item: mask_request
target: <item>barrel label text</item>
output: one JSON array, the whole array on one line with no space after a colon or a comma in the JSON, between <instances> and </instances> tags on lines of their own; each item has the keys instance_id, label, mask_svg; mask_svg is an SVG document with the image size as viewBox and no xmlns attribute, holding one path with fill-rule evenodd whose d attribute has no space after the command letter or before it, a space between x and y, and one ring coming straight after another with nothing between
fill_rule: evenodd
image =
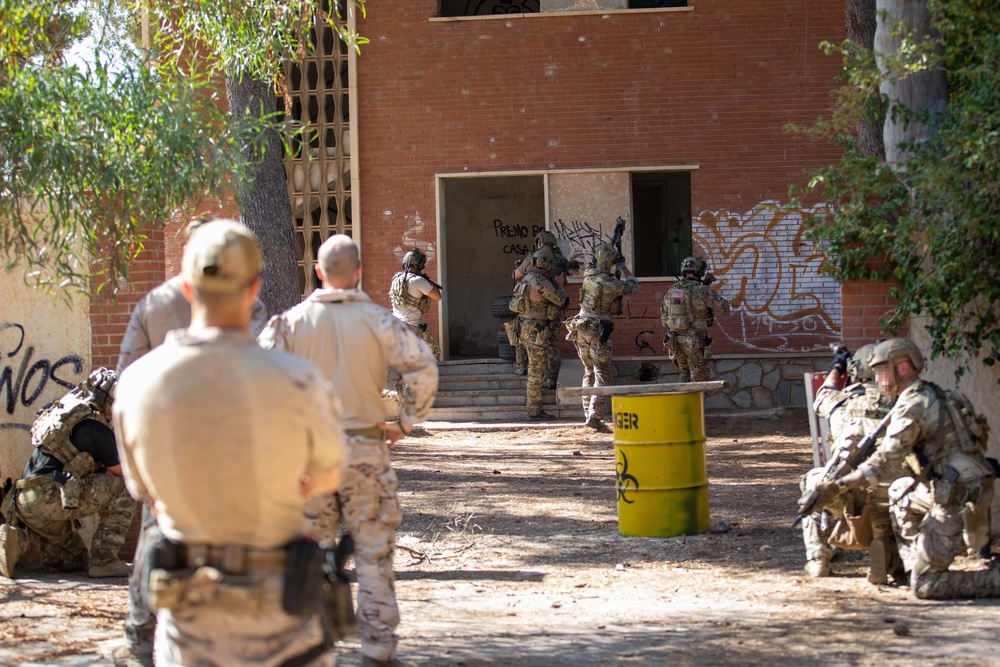
<instances>
[{"instance_id":1,"label":"barrel label text","mask_svg":"<svg viewBox=\"0 0 1000 667\"><path fill-rule=\"evenodd\" d=\"M639 427L638 420L639 422L638 414L634 413L624 413L620 412L615 414L615 424L617 428L625 430L638 429Z\"/></svg>"}]
</instances>

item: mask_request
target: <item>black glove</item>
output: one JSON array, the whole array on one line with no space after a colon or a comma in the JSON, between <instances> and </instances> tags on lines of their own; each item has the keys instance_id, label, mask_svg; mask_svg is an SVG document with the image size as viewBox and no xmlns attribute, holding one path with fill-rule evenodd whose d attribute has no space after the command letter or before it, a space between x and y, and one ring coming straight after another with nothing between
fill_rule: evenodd
<instances>
[{"instance_id":1,"label":"black glove","mask_svg":"<svg viewBox=\"0 0 1000 667\"><path fill-rule=\"evenodd\" d=\"M564 301L562 307L563 308L568 308L570 304L570 298L567 296Z\"/></svg>"},{"instance_id":2,"label":"black glove","mask_svg":"<svg viewBox=\"0 0 1000 667\"><path fill-rule=\"evenodd\" d=\"M852 356L848 349L845 347L837 351L834 357L831 370L838 370L842 375L846 375L847 371L847 363L851 360Z\"/></svg>"}]
</instances>

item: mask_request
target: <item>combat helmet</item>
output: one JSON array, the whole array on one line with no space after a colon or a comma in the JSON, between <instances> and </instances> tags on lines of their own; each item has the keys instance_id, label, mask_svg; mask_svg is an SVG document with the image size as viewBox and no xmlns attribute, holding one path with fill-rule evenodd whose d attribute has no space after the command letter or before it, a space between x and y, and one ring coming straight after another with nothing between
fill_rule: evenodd
<instances>
[{"instance_id":1,"label":"combat helmet","mask_svg":"<svg viewBox=\"0 0 1000 667\"><path fill-rule=\"evenodd\" d=\"M916 344L906 338L897 337L888 339L874 346L869 363L870 367L874 369L877 366L883 364L901 356L906 356L918 373L924 369L924 362L922 354Z\"/></svg>"},{"instance_id":2,"label":"combat helmet","mask_svg":"<svg viewBox=\"0 0 1000 667\"><path fill-rule=\"evenodd\" d=\"M706 262L698 256L693 255L684 259L681 265L681 273L694 272L699 279L704 276L707 266Z\"/></svg>"},{"instance_id":3,"label":"combat helmet","mask_svg":"<svg viewBox=\"0 0 1000 667\"><path fill-rule=\"evenodd\" d=\"M545 271L551 268L555 261L555 257L551 250L545 249L538 250L532 255L534 266L543 271Z\"/></svg>"},{"instance_id":4,"label":"combat helmet","mask_svg":"<svg viewBox=\"0 0 1000 667\"><path fill-rule=\"evenodd\" d=\"M553 246L557 245L557 237L551 231L543 230L537 234L535 238L535 247L538 248L542 244Z\"/></svg>"},{"instance_id":5,"label":"combat helmet","mask_svg":"<svg viewBox=\"0 0 1000 667\"><path fill-rule=\"evenodd\" d=\"M618 259L618 252L613 246L604 243L597 246L594 251L594 260L595 264L598 268L607 270L614 266Z\"/></svg>"},{"instance_id":6,"label":"combat helmet","mask_svg":"<svg viewBox=\"0 0 1000 667\"><path fill-rule=\"evenodd\" d=\"M418 248L415 246L403 256L402 267L404 271L407 270L419 272L423 271L426 264L427 258L425 254Z\"/></svg>"},{"instance_id":7,"label":"combat helmet","mask_svg":"<svg viewBox=\"0 0 1000 667\"><path fill-rule=\"evenodd\" d=\"M875 376L869 364L869 360L875 347L875 344L870 343L858 348L847 364L847 372L854 382L869 382L874 380Z\"/></svg>"},{"instance_id":8,"label":"combat helmet","mask_svg":"<svg viewBox=\"0 0 1000 667\"><path fill-rule=\"evenodd\" d=\"M116 371L103 367L92 370L87 379L81 383L80 389L84 392L89 392L91 397L90 402L94 404L97 408L102 409L109 407L114 400L114 394L118 378Z\"/></svg>"}]
</instances>

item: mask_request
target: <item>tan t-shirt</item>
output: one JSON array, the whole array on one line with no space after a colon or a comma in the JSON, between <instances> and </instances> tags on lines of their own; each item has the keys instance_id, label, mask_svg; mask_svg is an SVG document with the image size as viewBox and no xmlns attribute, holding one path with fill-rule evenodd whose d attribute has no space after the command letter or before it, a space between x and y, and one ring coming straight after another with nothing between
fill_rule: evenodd
<instances>
[{"instance_id":1,"label":"tan t-shirt","mask_svg":"<svg viewBox=\"0 0 1000 667\"><path fill-rule=\"evenodd\" d=\"M138 302L131 315L129 323L120 345L120 352L116 369L120 373L134 361L163 343L169 331L190 327L191 315L190 304L184 296L181 288L182 280L180 276L175 276L156 287ZM260 333L268 319L267 309L259 299L254 302L251 312L250 331L255 335Z\"/></svg>"},{"instance_id":2,"label":"tan t-shirt","mask_svg":"<svg viewBox=\"0 0 1000 667\"><path fill-rule=\"evenodd\" d=\"M386 410L381 397L389 365L398 370L406 387L399 421L407 431L423 419L432 406L438 383L438 371L434 355L423 341L389 311L373 303L365 292L358 290L319 289L315 291L303 302L270 320L258 340L263 347L281 349L313 361L322 371L342 405L345 429L364 429L386 420Z\"/></svg>"},{"instance_id":3,"label":"tan t-shirt","mask_svg":"<svg viewBox=\"0 0 1000 667\"><path fill-rule=\"evenodd\" d=\"M166 537L188 543L235 544L264 549L275 548L307 533L299 482L304 474L322 474L344 465L343 438L338 407L325 386L319 370L307 361L282 352L260 348L250 332L243 330L208 329L172 331L164 343L124 370L117 386L114 419L127 485L134 498L153 499L159 525Z\"/></svg>"}]
</instances>

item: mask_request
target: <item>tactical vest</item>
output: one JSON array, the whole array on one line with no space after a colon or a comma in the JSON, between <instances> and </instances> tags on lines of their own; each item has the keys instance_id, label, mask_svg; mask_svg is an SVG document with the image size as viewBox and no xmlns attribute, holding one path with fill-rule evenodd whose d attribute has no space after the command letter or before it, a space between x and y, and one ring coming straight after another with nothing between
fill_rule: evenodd
<instances>
[{"instance_id":1,"label":"tactical vest","mask_svg":"<svg viewBox=\"0 0 1000 667\"><path fill-rule=\"evenodd\" d=\"M986 453L989 431L989 425L986 418L976 412L968 398L960 392L943 389L934 383L928 381L942 405L942 417L947 415L953 427L954 436L958 443L945 443L958 446L966 454ZM940 429L943 423L939 420L938 428Z\"/></svg>"},{"instance_id":2,"label":"tactical vest","mask_svg":"<svg viewBox=\"0 0 1000 667\"><path fill-rule=\"evenodd\" d=\"M694 307L690 290L683 289L682 282L677 282L670 288L666 296L667 308L665 324L671 330L683 331L693 327L695 320Z\"/></svg>"},{"instance_id":3,"label":"tactical vest","mask_svg":"<svg viewBox=\"0 0 1000 667\"><path fill-rule=\"evenodd\" d=\"M527 275L516 284L511 300L508 306L511 311L521 314L530 312L531 306L528 296L529 288L529 281Z\"/></svg>"},{"instance_id":4,"label":"tactical vest","mask_svg":"<svg viewBox=\"0 0 1000 667\"><path fill-rule=\"evenodd\" d=\"M430 299L425 295L420 297L416 297L409 293L408 277L414 274L403 271L398 273L393 277L389 294L391 305L395 308L414 308L418 310L423 314L427 313L430 307Z\"/></svg>"},{"instance_id":5,"label":"tactical vest","mask_svg":"<svg viewBox=\"0 0 1000 667\"><path fill-rule=\"evenodd\" d=\"M603 318L608 317L614 313L616 297L612 296L604 289L605 284L611 280L610 274L603 271L596 271L592 273L588 270L581 288L580 302L582 307L594 315Z\"/></svg>"},{"instance_id":6,"label":"tactical vest","mask_svg":"<svg viewBox=\"0 0 1000 667\"><path fill-rule=\"evenodd\" d=\"M73 428L85 419L93 419L107 426L107 420L89 403L90 395L83 395L79 389L75 389L40 412L31 429L32 444L45 453L58 459L63 465L63 471L79 477L94 473L98 467L91 455L77 450L70 440Z\"/></svg>"}]
</instances>

